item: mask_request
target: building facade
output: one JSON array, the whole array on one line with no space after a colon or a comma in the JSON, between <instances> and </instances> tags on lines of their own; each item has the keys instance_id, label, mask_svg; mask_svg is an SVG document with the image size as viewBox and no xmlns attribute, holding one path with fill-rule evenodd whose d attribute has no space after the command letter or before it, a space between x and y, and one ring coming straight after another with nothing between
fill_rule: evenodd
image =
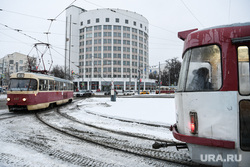
<instances>
[{"instance_id":1,"label":"building facade","mask_svg":"<svg viewBox=\"0 0 250 167\"><path fill-rule=\"evenodd\" d=\"M65 63L73 73L76 76L74 82L79 89L105 90L109 88L112 82L117 90L138 89L139 83L140 80L140 89L152 90L154 86L154 81L149 79L149 66L148 43L148 22L146 18L134 12L118 9L100 9L87 11L81 8L74 6L67 7L66 16L66 40L65 44L66 50L66 59Z\"/></svg>"},{"instance_id":2,"label":"building facade","mask_svg":"<svg viewBox=\"0 0 250 167\"><path fill-rule=\"evenodd\" d=\"M29 71L30 67L29 64L29 60L33 65L31 66L35 67L36 65L36 58L33 58L29 56L16 52L12 54L9 54L0 59L0 66L1 82L0 86L7 86L9 78L12 73L21 72L25 72Z\"/></svg>"}]
</instances>

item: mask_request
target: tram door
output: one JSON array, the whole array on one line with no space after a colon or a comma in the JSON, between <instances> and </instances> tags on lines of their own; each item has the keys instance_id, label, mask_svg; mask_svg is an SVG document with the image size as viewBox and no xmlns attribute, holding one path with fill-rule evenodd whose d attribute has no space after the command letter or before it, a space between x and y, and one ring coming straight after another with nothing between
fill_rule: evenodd
<instances>
[{"instance_id":1,"label":"tram door","mask_svg":"<svg viewBox=\"0 0 250 167\"><path fill-rule=\"evenodd\" d=\"M250 45L248 44L249 45L244 45L238 46L237 50L238 56L238 65L239 93L240 94L239 99L239 106L240 132L240 144L241 150L246 151L250 151L250 77L249 73L250 73L249 51Z\"/></svg>"}]
</instances>

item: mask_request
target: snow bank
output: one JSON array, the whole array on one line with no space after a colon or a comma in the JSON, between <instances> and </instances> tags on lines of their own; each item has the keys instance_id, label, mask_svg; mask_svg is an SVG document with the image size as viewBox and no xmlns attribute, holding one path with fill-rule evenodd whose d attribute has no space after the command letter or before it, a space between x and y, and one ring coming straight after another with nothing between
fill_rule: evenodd
<instances>
[{"instance_id":1,"label":"snow bank","mask_svg":"<svg viewBox=\"0 0 250 167\"><path fill-rule=\"evenodd\" d=\"M171 125L175 123L175 105L174 98L118 98L117 97L116 102L111 102L110 97L108 98L92 98L86 99L79 103L78 105L88 111L101 114L104 115L133 120L135 120L145 122L154 122L160 124L162 124ZM105 103L107 105L100 105L98 104L103 104Z\"/></svg>"}]
</instances>

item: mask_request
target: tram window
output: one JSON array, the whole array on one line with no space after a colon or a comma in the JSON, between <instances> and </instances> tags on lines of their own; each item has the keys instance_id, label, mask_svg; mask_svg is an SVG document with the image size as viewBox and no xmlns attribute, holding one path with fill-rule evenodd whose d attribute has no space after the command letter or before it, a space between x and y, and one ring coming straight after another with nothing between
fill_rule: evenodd
<instances>
[{"instance_id":1,"label":"tram window","mask_svg":"<svg viewBox=\"0 0 250 167\"><path fill-rule=\"evenodd\" d=\"M250 151L250 101L248 100L244 100L240 101L240 146L242 150L246 151Z\"/></svg>"},{"instance_id":2,"label":"tram window","mask_svg":"<svg viewBox=\"0 0 250 167\"><path fill-rule=\"evenodd\" d=\"M37 90L37 80L33 79L14 79L14 78L10 80L9 89L9 90L14 91L33 91Z\"/></svg>"},{"instance_id":3,"label":"tram window","mask_svg":"<svg viewBox=\"0 0 250 167\"><path fill-rule=\"evenodd\" d=\"M189 50L185 53L184 57L181 67L179 79L178 83L178 87L177 90L180 91L184 91L185 89L186 76L186 72L188 68L188 64L190 59L190 55L191 51Z\"/></svg>"},{"instance_id":4,"label":"tram window","mask_svg":"<svg viewBox=\"0 0 250 167\"><path fill-rule=\"evenodd\" d=\"M28 91L33 91L37 90L37 80L33 79L30 79Z\"/></svg>"},{"instance_id":5,"label":"tram window","mask_svg":"<svg viewBox=\"0 0 250 167\"><path fill-rule=\"evenodd\" d=\"M67 90L67 83L64 82L63 85L63 90Z\"/></svg>"},{"instance_id":6,"label":"tram window","mask_svg":"<svg viewBox=\"0 0 250 167\"><path fill-rule=\"evenodd\" d=\"M250 84L249 67L249 48L246 46L241 46L239 47L238 48L238 66L239 84L239 90L240 94L245 95L249 95L250 93Z\"/></svg>"},{"instance_id":7,"label":"tram window","mask_svg":"<svg viewBox=\"0 0 250 167\"><path fill-rule=\"evenodd\" d=\"M50 92L52 90L54 90L54 81L53 80L49 80L49 88Z\"/></svg>"},{"instance_id":8,"label":"tram window","mask_svg":"<svg viewBox=\"0 0 250 167\"><path fill-rule=\"evenodd\" d=\"M63 90L63 82L60 82L60 90Z\"/></svg>"},{"instance_id":9,"label":"tram window","mask_svg":"<svg viewBox=\"0 0 250 167\"><path fill-rule=\"evenodd\" d=\"M180 74L179 86L177 91L208 91L219 90L222 84L221 67L221 56L219 47L216 45L209 45L211 46L207 46L190 49L184 56L183 65Z\"/></svg>"},{"instance_id":10,"label":"tram window","mask_svg":"<svg viewBox=\"0 0 250 167\"><path fill-rule=\"evenodd\" d=\"M59 90L59 82L57 81L55 81L55 90Z\"/></svg>"},{"instance_id":11,"label":"tram window","mask_svg":"<svg viewBox=\"0 0 250 167\"><path fill-rule=\"evenodd\" d=\"M39 90L42 91L47 91L48 89L48 80L40 79L39 82Z\"/></svg>"},{"instance_id":12,"label":"tram window","mask_svg":"<svg viewBox=\"0 0 250 167\"><path fill-rule=\"evenodd\" d=\"M67 83L67 90L71 90L71 84L69 83Z\"/></svg>"}]
</instances>

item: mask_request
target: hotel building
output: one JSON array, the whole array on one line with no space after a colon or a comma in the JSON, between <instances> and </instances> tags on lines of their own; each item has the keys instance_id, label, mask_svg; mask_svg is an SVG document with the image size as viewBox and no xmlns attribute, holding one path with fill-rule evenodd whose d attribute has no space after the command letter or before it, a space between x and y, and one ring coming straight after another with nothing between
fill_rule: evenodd
<instances>
[{"instance_id":1,"label":"hotel building","mask_svg":"<svg viewBox=\"0 0 250 167\"><path fill-rule=\"evenodd\" d=\"M66 11L66 38L65 43L66 57L65 64L74 73L75 77L74 81L76 86L80 89L103 90L109 89L112 82L117 90L126 90L130 89L137 90L139 82L140 80L140 90L152 90L155 86L154 80L149 80L149 72L148 31L148 20L141 15L130 11L118 9L100 9L87 11L81 8L74 6L69 6Z\"/></svg>"}]
</instances>

